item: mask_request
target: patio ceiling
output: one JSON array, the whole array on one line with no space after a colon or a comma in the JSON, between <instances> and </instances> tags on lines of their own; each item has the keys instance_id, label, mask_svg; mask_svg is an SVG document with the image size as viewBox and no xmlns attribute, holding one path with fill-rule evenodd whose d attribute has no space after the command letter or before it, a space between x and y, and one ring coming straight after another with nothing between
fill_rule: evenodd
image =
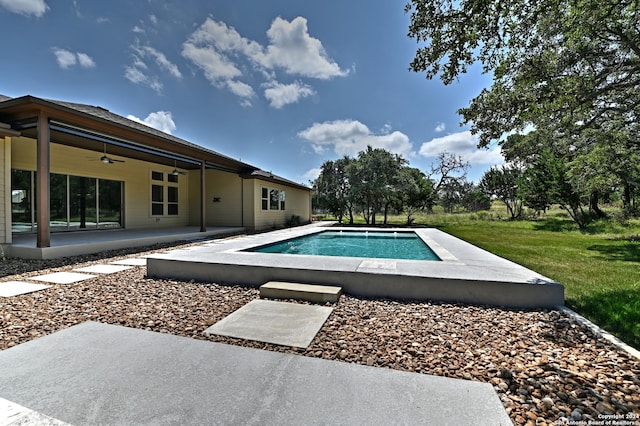
<instances>
[{"instance_id":1,"label":"patio ceiling","mask_svg":"<svg viewBox=\"0 0 640 426\"><path fill-rule=\"evenodd\" d=\"M120 116L100 107L57 101L46 100L30 96L26 96L0 102L0 122L10 123L13 130L17 130L24 136L37 139L37 119L42 113L48 117L50 124L50 142L94 151L100 155L104 152L105 146L109 155L135 159L176 167L187 170L199 169L203 160L207 168L219 169L239 173L250 173L258 168L250 165Z\"/></svg>"}]
</instances>

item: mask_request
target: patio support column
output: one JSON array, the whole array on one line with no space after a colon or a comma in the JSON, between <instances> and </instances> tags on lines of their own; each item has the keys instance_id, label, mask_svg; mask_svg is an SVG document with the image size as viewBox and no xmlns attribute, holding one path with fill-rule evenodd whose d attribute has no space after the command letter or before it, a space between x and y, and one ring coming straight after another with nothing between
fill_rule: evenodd
<instances>
[{"instance_id":1,"label":"patio support column","mask_svg":"<svg viewBox=\"0 0 640 426\"><path fill-rule=\"evenodd\" d=\"M36 204L37 246L39 248L50 247L50 134L49 119L46 114L40 112L37 123L37 145L36 149L37 153L36 164L37 177L36 184L37 189L36 194Z\"/></svg>"},{"instance_id":2,"label":"patio support column","mask_svg":"<svg viewBox=\"0 0 640 426\"><path fill-rule=\"evenodd\" d=\"M202 161L200 167L200 185L201 189L200 198L200 232L206 232L206 193L205 189L206 187L205 180L206 182L205 175L205 161Z\"/></svg>"}]
</instances>

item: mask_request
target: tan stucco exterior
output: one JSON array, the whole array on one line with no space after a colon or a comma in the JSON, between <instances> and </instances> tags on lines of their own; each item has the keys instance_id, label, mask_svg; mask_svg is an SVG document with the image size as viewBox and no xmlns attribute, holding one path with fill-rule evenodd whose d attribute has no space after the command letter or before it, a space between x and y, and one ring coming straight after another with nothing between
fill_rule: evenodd
<instances>
[{"instance_id":1,"label":"tan stucco exterior","mask_svg":"<svg viewBox=\"0 0 640 426\"><path fill-rule=\"evenodd\" d=\"M57 144L53 141L50 148L51 156L51 173L55 173L115 180L124 182L124 225L128 228L141 228L163 226L185 226L189 224L189 183L185 176L179 176L178 186L179 202L179 215L156 217L151 215L151 197L150 193L151 183L151 171L157 171L167 173L171 172L173 168L128 158L124 163L104 164L99 161L101 154L95 152ZM36 154L36 141L25 137L12 138L11 151L11 168L23 170L35 170Z\"/></svg>"},{"instance_id":2,"label":"tan stucco exterior","mask_svg":"<svg viewBox=\"0 0 640 426\"><path fill-rule=\"evenodd\" d=\"M242 179L238 174L215 170L207 170L205 174L205 196L206 224L209 226L242 226L242 210L243 206L242 201ZM189 195L190 223L197 224L199 219L200 193L200 173L191 171L189 175L190 190Z\"/></svg>"},{"instance_id":3,"label":"tan stucco exterior","mask_svg":"<svg viewBox=\"0 0 640 426\"><path fill-rule=\"evenodd\" d=\"M281 227L293 216L299 216L302 222L309 222L311 217L311 212L310 191L297 188L255 178L250 179L246 179L245 188L245 192L251 205L246 211L250 217L246 217L246 226L256 230L262 230ZM285 191L286 197L285 206L285 210L262 210L262 188L265 188Z\"/></svg>"},{"instance_id":4,"label":"tan stucco exterior","mask_svg":"<svg viewBox=\"0 0 640 426\"><path fill-rule=\"evenodd\" d=\"M51 162L51 173L124 181L124 227L130 229L156 227L196 226L200 219L200 170L186 171L178 177L179 215L158 217L151 214L151 171L170 173L173 167L127 158L124 163L104 164L99 161L100 153L59 144L52 141L50 148ZM205 226L222 226L245 227L252 230L262 230L284 226L293 215L299 216L304 223L310 221L310 191L224 171L207 169L205 173ZM0 139L3 144L0 148L0 166L5 168L0 171L5 177L0 184L7 187L2 189L6 195L0 202L0 213L4 231L0 228L0 237L6 242L7 228L10 239L11 220L10 191L11 169L36 171L36 140L24 137ZM261 210L261 191L263 187L286 191L285 210Z\"/></svg>"},{"instance_id":5,"label":"tan stucco exterior","mask_svg":"<svg viewBox=\"0 0 640 426\"><path fill-rule=\"evenodd\" d=\"M241 227L258 230L284 226L296 215L303 224L310 221L311 191L304 186L264 171L254 166L92 105L38 98L30 95L14 98L0 95L0 195L0 244L12 244L18 233L35 233L36 250L51 248L51 232L123 227L127 229L199 227L199 232L207 232L207 227ZM286 202L263 210L261 200L262 186L286 193ZM12 178L16 179L16 190L12 197Z\"/></svg>"}]
</instances>

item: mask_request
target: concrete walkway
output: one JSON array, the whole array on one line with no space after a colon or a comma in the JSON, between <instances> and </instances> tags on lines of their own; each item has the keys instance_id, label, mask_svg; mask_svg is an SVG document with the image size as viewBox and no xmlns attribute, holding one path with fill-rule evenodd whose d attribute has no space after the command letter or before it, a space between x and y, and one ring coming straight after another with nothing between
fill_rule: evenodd
<instances>
[{"instance_id":1,"label":"concrete walkway","mask_svg":"<svg viewBox=\"0 0 640 426\"><path fill-rule=\"evenodd\" d=\"M495 392L489 384L405 372L221 344L111 325L87 322L0 352L0 397L63 422L78 425L249 424L343 424L347 425L404 424L470 425L511 425L510 421Z\"/></svg>"}]
</instances>

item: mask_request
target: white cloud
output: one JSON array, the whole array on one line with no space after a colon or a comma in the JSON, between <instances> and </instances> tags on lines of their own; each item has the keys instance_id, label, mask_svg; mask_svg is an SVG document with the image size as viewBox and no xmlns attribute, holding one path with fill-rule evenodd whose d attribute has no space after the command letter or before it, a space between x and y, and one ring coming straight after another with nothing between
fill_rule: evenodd
<instances>
[{"instance_id":1,"label":"white cloud","mask_svg":"<svg viewBox=\"0 0 640 426\"><path fill-rule=\"evenodd\" d=\"M327 56L320 40L309 36L306 18L299 17L290 22L276 17L267 33L269 43L266 47L257 42L244 37L233 27L209 17L204 23L193 32L183 44L182 55L202 70L207 80L217 88L227 88L246 101L248 91L246 87L238 91L239 78L251 72L267 80L264 84L266 97L273 108L279 108L316 93L309 85L301 82L286 84L276 81L276 70L282 70L287 74L310 78L327 79L334 77L347 75L350 71L344 71ZM242 82L243 86L248 86L247 82Z\"/></svg>"},{"instance_id":2,"label":"white cloud","mask_svg":"<svg viewBox=\"0 0 640 426\"><path fill-rule=\"evenodd\" d=\"M413 156L413 148L408 136L398 131L376 135L364 124L356 120L338 120L322 123L315 123L310 127L298 133L298 136L311 142L315 153L324 153L328 148L340 156L348 155L354 157L361 151L366 150L367 146L384 149L393 153L401 155L405 158Z\"/></svg>"},{"instance_id":3,"label":"white cloud","mask_svg":"<svg viewBox=\"0 0 640 426\"><path fill-rule=\"evenodd\" d=\"M3 7L11 12L27 16L32 15L36 17L42 17L49 8L44 0L0 0L0 6Z\"/></svg>"},{"instance_id":4,"label":"white cloud","mask_svg":"<svg viewBox=\"0 0 640 426\"><path fill-rule=\"evenodd\" d=\"M75 54L77 55L78 61L81 67L86 68L92 68L96 66L96 65L93 59L88 55L84 53L78 52Z\"/></svg>"},{"instance_id":5,"label":"white cloud","mask_svg":"<svg viewBox=\"0 0 640 426\"><path fill-rule=\"evenodd\" d=\"M348 71L341 70L338 64L331 60L327 55L321 41L309 35L307 25L307 20L302 17L298 17L289 22L277 16L267 33L270 42L265 56L260 58L259 62L270 68L281 67L289 74L322 79L328 79L334 77L347 75Z\"/></svg>"},{"instance_id":6,"label":"white cloud","mask_svg":"<svg viewBox=\"0 0 640 426\"><path fill-rule=\"evenodd\" d=\"M321 168L313 168L309 170L303 175L303 179L307 181L311 181L317 179L319 176L321 172Z\"/></svg>"},{"instance_id":7,"label":"white cloud","mask_svg":"<svg viewBox=\"0 0 640 426\"><path fill-rule=\"evenodd\" d=\"M190 43L184 43L183 48L182 55L186 58L190 60L204 72L206 78L217 87L221 87L225 81L239 77L242 73L229 58L209 46L200 47Z\"/></svg>"},{"instance_id":8,"label":"white cloud","mask_svg":"<svg viewBox=\"0 0 640 426\"><path fill-rule=\"evenodd\" d=\"M110 23L110 22L109 18L103 17L99 17L96 19L96 23L101 24L106 23Z\"/></svg>"},{"instance_id":9,"label":"white cloud","mask_svg":"<svg viewBox=\"0 0 640 426\"><path fill-rule=\"evenodd\" d=\"M80 52L72 52L65 49L57 48L52 48L53 53L56 57L56 61L61 68L66 69L73 67L78 64L83 68L92 68L96 66L94 60L88 55L84 53Z\"/></svg>"},{"instance_id":10,"label":"white cloud","mask_svg":"<svg viewBox=\"0 0 640 426\"><path fill-rule=\"evenodd\" d=\"M439 123L436 123L436 127L435 127L434 131L440 133L438 132L443 132L446 128L446 127L445 123L441 122L437 122Z\"/></svg>"},{"instance_id":11,"label":"white cloud","mask_svg":"<svg viewBox=\"0 0 640 426\"><path fill-rule=\"evenodd\" d=\"M148 46L144 46L142 49L145 53L153 57L160 68L163 69L173 76L179 79L183 77L177 66L173 63L169 61L163 53L152 47Z\"/></svg>"},{"instance_id":12,"label":"white cloud","mask_svg":"<svg viewBox=\"0 0 640 426\"><path fill-rule=\"evenodd\" d=\"M255 95L253 88L249 85L240 81L234 80L228 80L226 83L230 91L238 96L242 98L249 99L253 98ZM249 105L250 107L250 102Z\"/></svg>"},{"instance_id":13,"label":"white cloud","mask_svg":"<svg viewBox=\"0 0 640 426\"><path fill-rule=\"evenodd\" d=\"M74 53L64 49L53 48L53 52L56 57L57 62L60 67L64 69L67 69L71 67L75 66L77 61L76 56Z\"/></svg>"},{"instance_id":14,"label":"white cloud","mask_svg":"<svg viewBox=\"0 0 640 426\"><path fill-rule=\"evenodd\" d=\"M309 86L299 82L295 82L291 84L284 84L273 81L264 84L263 87L265 87L264 93L265 97L269 100L272 107L279 109L288 104L295 103L301 99L315 94L316 92Z\"/></svg>"},{"instance_id":15,"label":"white cloud","mask_svg":"<svg viewBox=\"0 0 640 426\"><path fill-rule=\"evenodd\" d=\"M132 28L132 32L140 34L143 33L145 33L145 30L140 27L136 25Z\"/></svg>"},{"instance_id":16,"label":"white cloud","mask_svg":"<svg viewBox=\"0 0 640 426\"><path fill-rule=\"evenodd\" d=\"M150 46L140 46L136 40L136 44L129 47L135 52L132 56L133 64L125 66L125 77L134 84L138 84L148 86L159 94L163 88L163 84L158 76L152 73L144 59L150 57L160 69L168 73L177 79L181 79L182 75L177 65L168 60L164 53Z\"/></svg>"},{"instance_id":17,"label":"white cloud","mask_svg":"<svg viewBox=\"0 0 640 426\"><path fill-rule=\"evenodd\" d=\"M149 14L149 19L152 24L157 25L158 21L157 17L153 14L151 14L150 16Z\"/></svg>"},{"instance_id":18,"label":"white cloud","mask_svg":"<svg viewBox=\"0 0 640 426\"><path fill-rule=\"evenodd\" d=\"M133 121L143 124L169 134L171 134L176 128L175 122L173 121L171 112L165 111L159 111L150 113L144 120L132 115L128 115L127 118Z\"/></svg>"},{"instance_id":19,"label":"white cloud","mask_svg":"<svg viewBox=\"0 0 640 426\"><path fill-rule=\"evenodd\" d=\"M477 148L478 138L469 131L465 131L438 138L435 138L427 142L423 143L418 153L425 157L435 157L439 154L444 151L461 156L463 160L468 161L472 164L500 164L504 162L504 158L502 157L500 148L498 147L487 150Z\"/></svg>"},{"instance_id":20,"label":"white cloud","mask_svg":"<svg viewBox=\"0 0 640 426\"><path fill-rule=\"evenodd\" d=\"M135 61L133 66L125 66L125 77L130 81L135 84L139 84L147 86L151 88L158 93L162 92L163 86L157 77L145 74L146 65L143 67L139 65L143 62L139 61Z\"/></svg>"}]
</instances>

